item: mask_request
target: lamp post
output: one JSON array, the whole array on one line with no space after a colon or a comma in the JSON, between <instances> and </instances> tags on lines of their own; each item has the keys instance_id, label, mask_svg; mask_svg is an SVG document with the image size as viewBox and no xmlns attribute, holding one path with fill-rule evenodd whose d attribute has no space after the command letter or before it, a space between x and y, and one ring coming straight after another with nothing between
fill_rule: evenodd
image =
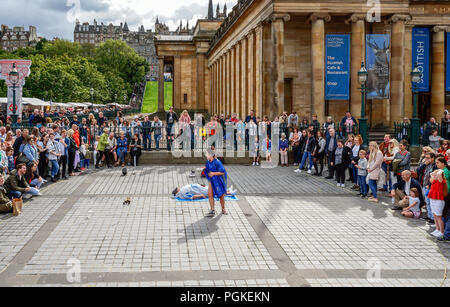
<instances>
[{"instance_id":1,"label":"lamp post","mask_svg":"<svg viewBox=\"0 0 450 307\"><path fill-rule=\"evenodd\" d=\"M14 62L12 70L9 74L8 77L9 77L9 81L13 84L13 107L12 114L11 116L13 125L16 125L18 116L17 114L16 95L16 86L19 80L19 74L16 68L16 64Z\"/></svg>"},{"instance_id":2,"label":"lamp post","mask_svg":"<svg viewBox=\"0 0 450 307\"><path fill-rule=\"evenodd\" d=\"M362 61L360 70L358 73L358 79L361 86L360 91L361 89L361 116L359 122L359 132L361 136L363 139L363 144L366 145L368 144L367 124L367 120L365 112L365 108L366 88L366 84L368 77L368 73L365 67L364 61Z\"/></svg>"},{"instance_id":3,"label":"lamp post","mask_svg":"<svg viewBox=\"0 0 450 307\"><path fill-rule=\"evenodd\" d=\"M90 89L91 101L91 111L93 108L93 104L94 90L93 88Z\"/></svg>"},{"instance_id":4,"label":"lamp post","mask_svg":"<svg viewBox=\"0 0 450 307\"><path fill-rule=\"evenodd\" d=\"M413 97L413 117L411 120L411 146L419 146L420 123L418 117L417 105L418 95L418 84L421 80L422 74L419 69L418 64L416 63L411 73L411 77Z\"/></svg>"},{"instance_id":5,"label":"lamp post","mask_svg":"<svg viewBox=\"0 0 450 307\"><path fill-rule=\"evenodd\" d=\"M126 104L127 96L128 95L124 95L124 104Z\"/></svg>"}]
</instances>

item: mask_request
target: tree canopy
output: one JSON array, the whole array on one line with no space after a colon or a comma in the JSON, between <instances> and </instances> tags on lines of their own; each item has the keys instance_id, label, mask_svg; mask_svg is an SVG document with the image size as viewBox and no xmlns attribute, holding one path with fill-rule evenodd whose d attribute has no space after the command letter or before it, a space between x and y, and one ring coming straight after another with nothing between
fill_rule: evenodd
<instances>
[{"instance_id":1,"label":"tree canopy","mask_svg":"<svg viewBox=\"0 0 450 307\"><path fill-rule=\"evenodd\" d=\"M87 102L91 100L90 89L94 87L94 102L99 103L113 102L115 94L119 97L131 95L135 83L141 82L149 70L149 66L145 59L141 57L130 47L125 42L110 40L95 47L89 44L82 44L61 40L50 42L43 40L34 48L19 49L11 53L0 50L0 59L27 59L32 60L31 73L26 82L23 93L24 97L33 97L56 102ZM0 97L6 97L6 87L5 82L0 82Z\"/></svg>"}]
</instances>

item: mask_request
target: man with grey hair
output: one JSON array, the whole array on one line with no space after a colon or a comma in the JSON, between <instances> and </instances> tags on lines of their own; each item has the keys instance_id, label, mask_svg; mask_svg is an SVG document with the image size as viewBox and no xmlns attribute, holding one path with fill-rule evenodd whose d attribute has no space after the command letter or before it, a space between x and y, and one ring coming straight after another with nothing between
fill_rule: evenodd
<instances>
[{"instance_id":1,"label":"man with grey hair","mask_svg":"<svg viewBox=\"0 0 450 307\"><path fill-rule=\"evenodd\" d=\"M397 205L391 208L393 210L401 210L407 207L409 203L406 197L409 196L410 191L412 188L416 188L420 194L418 196L420 200L420 208L425 204L422 192L422 188L419 182L412 177L412 173L408 170L404 170L401 175L402 180L393 185L393 189L391 192L391 196Z\"/></svg>"}]
</instances>

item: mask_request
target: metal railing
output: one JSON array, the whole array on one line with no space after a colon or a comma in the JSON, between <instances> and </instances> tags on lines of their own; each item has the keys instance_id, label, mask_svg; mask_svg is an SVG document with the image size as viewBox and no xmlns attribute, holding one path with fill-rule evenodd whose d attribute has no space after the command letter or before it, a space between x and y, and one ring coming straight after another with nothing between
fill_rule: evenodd
<instances>
[{"instance_id":1,"label":"metal railing","mask_svg":"<svg viewBox=\"0 0 450 307\"><path fill-rule=\"evenodd\" d=\"M447 140L450 136L449 130L448 132L449 124L442 121L442 124L436 123L429 123L421 125L420 130L420 134L419 141L420 139L420 144L424 146L429 146L430 142L429 138L433 130L437 130L439 136ZM398 141L407 140L411 144L411 123L394 123L394 136Z\"/></svg>"}]
</instances>

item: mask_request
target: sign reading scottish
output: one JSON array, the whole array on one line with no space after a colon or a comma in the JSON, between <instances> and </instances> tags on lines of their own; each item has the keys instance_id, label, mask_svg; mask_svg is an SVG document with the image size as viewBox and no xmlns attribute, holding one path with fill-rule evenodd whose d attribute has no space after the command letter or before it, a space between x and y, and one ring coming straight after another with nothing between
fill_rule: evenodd
<instances>
[{"instance_id":1,"label":"sign reading scottish","mask_svg":"<svg viewBox=\"0 0 450 307\"><path fill-rule=\"evenodd\" d=\"M325 94L326 100L349 100L350 76L350 35L326 35L326 85Z\"/></svg>"},{"instance_id":2,"label":"sign reading scottish","mask_svg":"<svg viewBox=\"0 0 450 307\"><path fill-rule=\"evenodd\" d=\"M450 91L450 32L447 32L447 46L446 51L447 49L446 60L446 91Z\"/></svg>"},{"instance_id":3,"label":"sign reading scottish","mask_svg":"<svg viewBox=\"0 0 450 307\"><path fill-rule=\"evenodd\" d=\"M430 28L413 28L412 35L412 68L417 62L418 67L422 74L421 79L418 83L418 91L423 92L429 92L430 61Z\"/></svg>"},{"instance_id":4,"label":"sign reading scottish","mask_svg":"<svg viewBox=\"0 0 450 307\"><path fill-rule=\"evenodd\" d=\"M385 34L370 34L366 36L366 64L368 72L367 93L367 99L389 99L390 87L390 73L389 69L390 57L390 36Z\"/></svg>"}]
</instances>

